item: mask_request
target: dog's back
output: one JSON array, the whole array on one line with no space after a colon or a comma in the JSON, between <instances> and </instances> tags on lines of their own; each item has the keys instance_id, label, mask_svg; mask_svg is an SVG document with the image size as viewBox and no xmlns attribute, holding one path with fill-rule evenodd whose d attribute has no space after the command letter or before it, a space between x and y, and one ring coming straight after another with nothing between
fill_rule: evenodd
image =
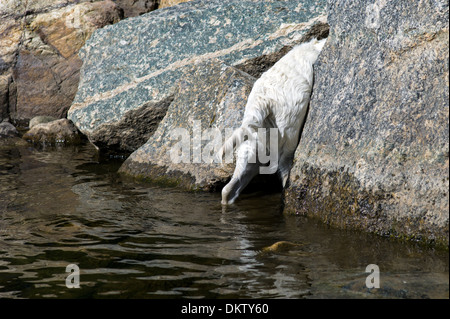
<instances>
[{"instance_id":1,"label":"dog's back","mask_svg":"<svg viewBox=\"0 0 450 319\"><path fill-rule=\"evenodd\" d=\"M264 120L275 121L276 126L281 130L294 126L298 126L299 118L303 108L308 104L313 82L313 65L327 39L319 40L314 39L309 42L301 44L295 47L272 67L261 76L255 83L248 99L243 120L242 126L268 127L264 124Z\"/></svg>"},{"instance_id":2,"label":"dog's back","mask_svg":"<svg viewBox=\"0 0 450 319\"><path fill-rule=\"evenodd\" d=\"M222 204L233 203L243 189L257 173L258 163L249 162L248 158L257 152L248 142L244 142L244 135L253 135L257 140L257 128L278 128L278 159L277 167L282 179L283 186L285 186L292 163L293 158L299 139L300 129L304 123L313 83L313 66L327 39L319 40L314 39L309 42L301 44L295 47L256 81L248 98L242 125L224 145L221 150L220 154L227 152L236 145L239 154L235 171L231 180L222 191Z\"/></svg>"}]
</instances>

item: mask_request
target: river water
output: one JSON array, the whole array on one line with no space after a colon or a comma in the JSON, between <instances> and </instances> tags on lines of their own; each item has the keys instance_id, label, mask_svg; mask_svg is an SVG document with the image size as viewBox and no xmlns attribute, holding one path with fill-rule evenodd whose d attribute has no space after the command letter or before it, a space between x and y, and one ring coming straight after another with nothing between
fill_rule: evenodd
<instances>
[{"instance_id":1,"label":"river water","mask_svg":"<svg viewBox=\"0 0 450 319\"><path fill-rule=\"evenodd\" d=\"M282 215L280 193L256 193L244 195L234 206L222 209L219 194L186 192L181 190L134 182L117 175L120 161L99 161L92 146L39 149L23 144L13 146L3 142L0 146L0 297L9 298L449 298L448 252L362 233L332 229L316 221L302 217ZM366 267L375 263L380 269L380 288L366 288ZM66 287L66 266L76 264L80 269L79 290ZM280 241L290 242L277 249L264 249Z\"/></svg>"}]
</instances>

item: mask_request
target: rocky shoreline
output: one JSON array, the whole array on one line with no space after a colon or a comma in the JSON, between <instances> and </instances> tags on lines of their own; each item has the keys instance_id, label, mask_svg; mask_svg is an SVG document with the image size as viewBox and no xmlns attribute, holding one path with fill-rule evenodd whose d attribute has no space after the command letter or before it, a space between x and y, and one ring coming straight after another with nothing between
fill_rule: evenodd
<instances>
[{"instance_id":1,"label":"rocky shoreline","mask_svg":"<svg viewBox=\"0 0 450 319\"><path fill-rule=\"evenodd\" d=\"M59 1L50 5L43 0L31 7L26 1L6 4L0 10L2 22L0 28L0 106L1 138L18 135L11 124L26 126L37 115L53 116L58 122L40 123L23 136L34 142L62 139L44 127L53 126L56 131L76 134L64 139L77 143L85 136L104 154L124 154L128 157L119 171L123 174L145 180L157 181L191 190L218 191L231 175L234 167L194 161L191 153L188 163L174 163L169 157L169 151L177 141L170 137L171 129L184 129L192 136L199 130L234 128L240 125L247 97L255 80L295 45L315 37L329 37L315 67L315 82L309 111L287 187L283 191L284 213L310 216L335 227L352 229L448 247L449 188L449 101L448 64L449 7L447 1L415 2L375 0L343 1L310 0L306 1L246 1L193 0L170 7L171 1L91 1Z\"/></svg>"}]
</instances>

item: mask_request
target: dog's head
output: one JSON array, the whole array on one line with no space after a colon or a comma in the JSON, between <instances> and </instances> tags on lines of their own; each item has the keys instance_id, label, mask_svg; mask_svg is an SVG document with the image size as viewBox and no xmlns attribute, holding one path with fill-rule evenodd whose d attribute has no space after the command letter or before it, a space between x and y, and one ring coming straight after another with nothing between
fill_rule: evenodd
<instances>
[{"instance_id":1,"label":"dog's head","mask_svg":"<svg viewBox=\"0 0 450 319\"><path fill-rule=\"evenodd\" d=\"M327 39L325 38L320 40L314 39L313 38L312 42L316 50L320 52L323 48L325 44Z\"/></svg>"}]
</instances>

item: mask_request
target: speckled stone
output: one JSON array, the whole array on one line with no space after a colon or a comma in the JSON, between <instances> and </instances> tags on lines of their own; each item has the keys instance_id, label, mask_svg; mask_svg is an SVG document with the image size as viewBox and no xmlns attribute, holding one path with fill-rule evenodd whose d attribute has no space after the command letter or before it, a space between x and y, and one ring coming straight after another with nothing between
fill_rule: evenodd
<instances>
[{"instance_id":1,"label":"speckled stone","mask_svg":"<svg viewBox=\"0 0 450 319\"><path fill-rule=\"evenodd\" d=\"M120 130L124 128L114 128L115 123L119 123L128 112L137 109L150 102L156 103L165 99L173 94L184 70L194 64L218 58L231 66L241 65L254 58L280 51L284 47L297 43L316 24L326 22L325 0L309 0L300 2L296 0L279 1L275 0L262 1L252 0L194 0L172 7L157 10L141 16L124 20L116 24L96 31L79 53L83 63L78 91L67 116L95 143L101 145L107 144L96 132L104 125L109 125L109 130Z\"/></svg>"},{"instance_id":2,"label":"speckled stone","mask_svg":"<svg viewBox=\"0 0 450 319\"><path fill-rule=\"evenodd\" d=\"M336 227L359 229L379 234L448 245L449 237L449 143L449 12L448 1L361 0L357 1L337 0L328 2L330 35L315 67L315 84L309 112L290 177L290 185L285 192L285 211L316 217Z\"/></svg>"},{"instance_id":3,"label":"speckled stone","mask_svg":"<svg viewBox=\"0 0 450 319\"><path fill-rule=\"evenodd\" d=\"M233 173L232 165L223 165L212 163L205 163L204 157L199 160L194 158L194 152L199 148L202 152L212 140L205 136L200 144L194 145L193 140L196 134L205 132L206 129L217 128L225 139L225 128L235 129L241 124L247 98L253 85L255 78L218 60L211 60L186 69L182 73L177 87L174 100L170 106L165 117L160 123L156 131L145 144L129 156L120 169L121 173L148 180L181 187L191 190L214 190L225 182ZM190 140L190 153L188 163L173 163L169 152L181 139L172 132L178 128L186 129ZM201 125L200 130L195 131L194 121Z\"/></svg>"}]
</instances>

